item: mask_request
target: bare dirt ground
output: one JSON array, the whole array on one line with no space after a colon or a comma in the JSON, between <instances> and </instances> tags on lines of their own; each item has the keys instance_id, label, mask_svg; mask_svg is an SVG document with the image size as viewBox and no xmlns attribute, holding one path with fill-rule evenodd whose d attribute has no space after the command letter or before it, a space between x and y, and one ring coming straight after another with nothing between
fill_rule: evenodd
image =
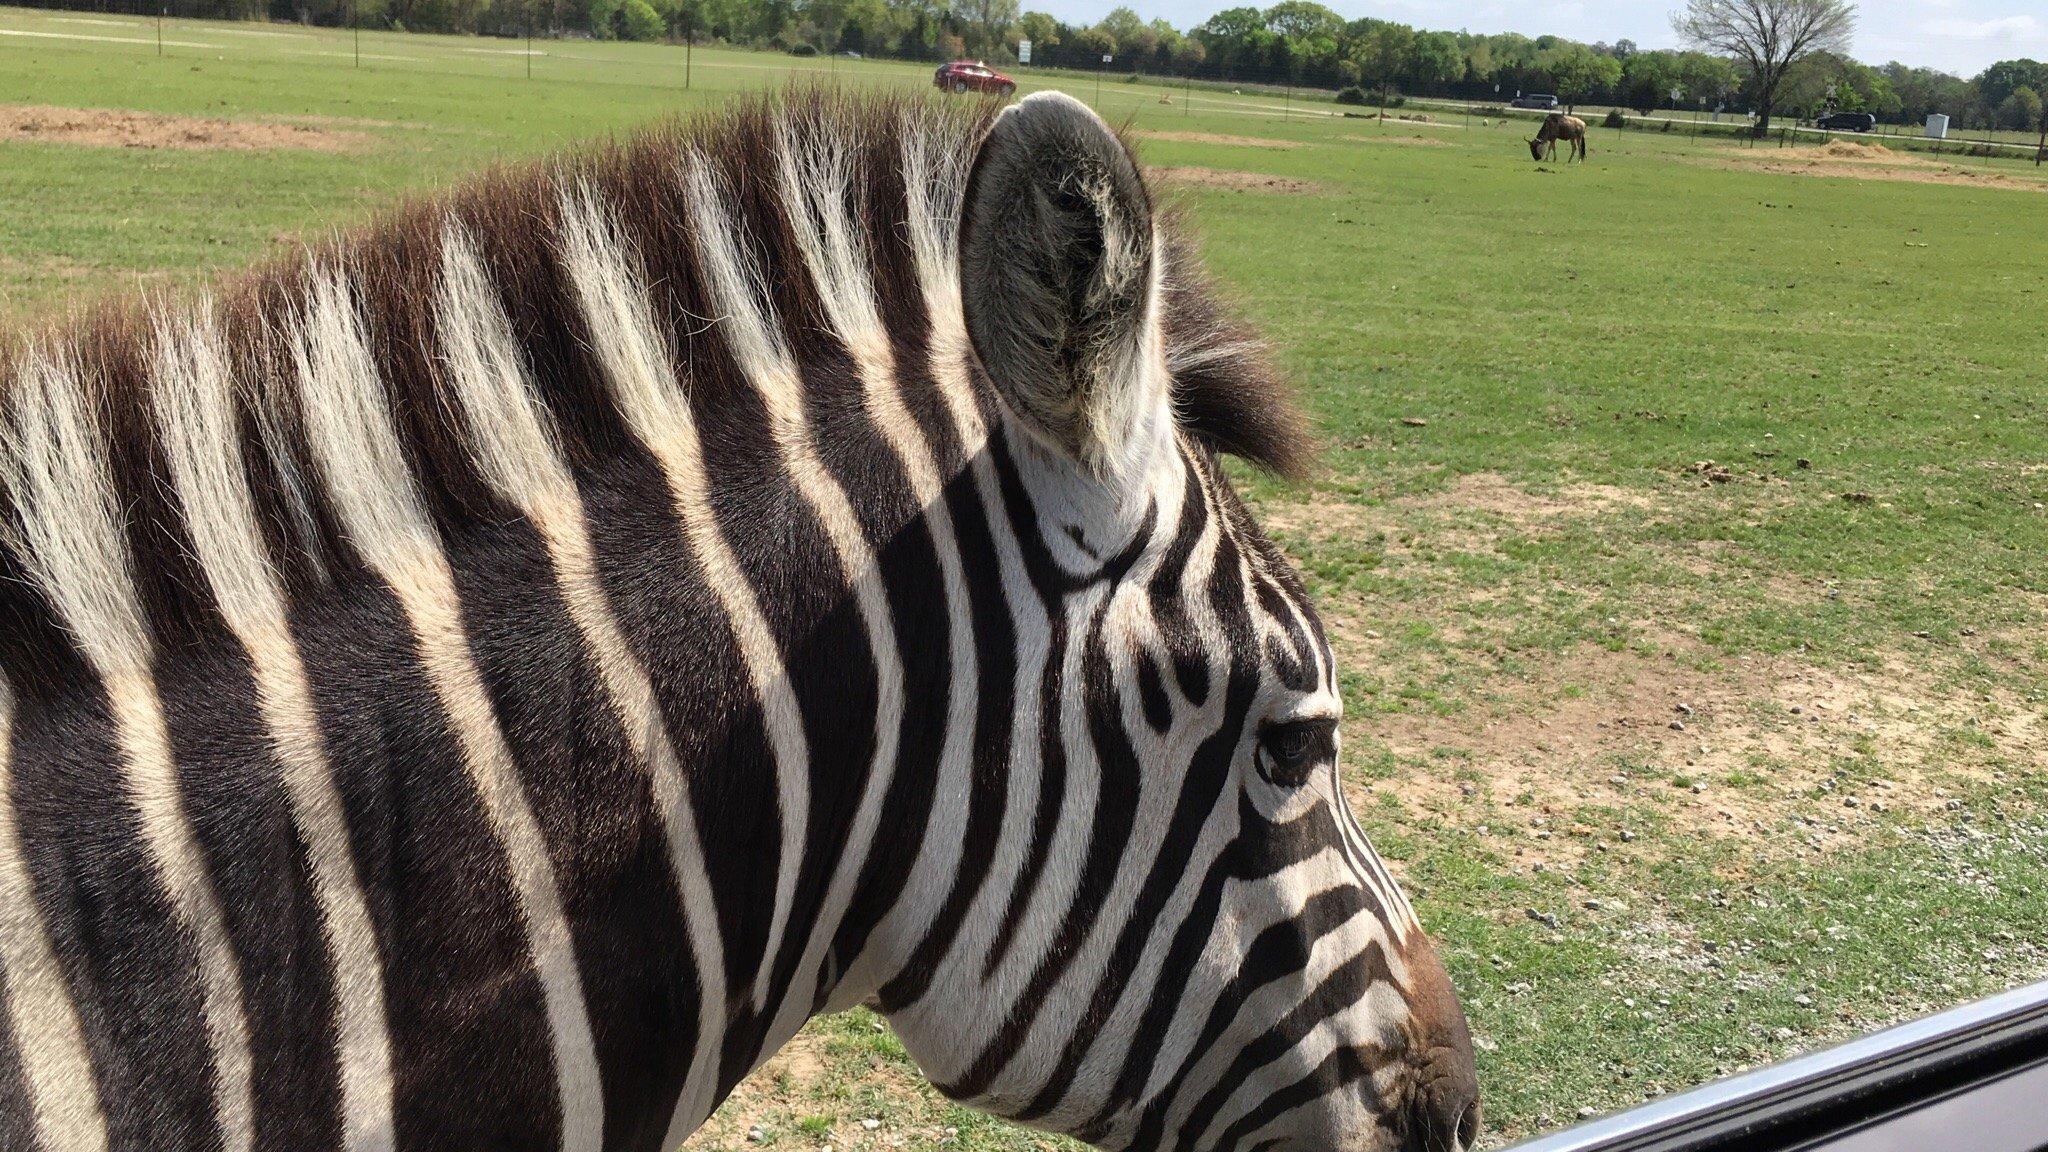
<instances>
[{"instance_id":1,"label":"bare dirt ground","mask_svg":"<svg viewBox=\"0 0 2048 1152\"><path fill-rule=\"evenodd\" d=\"M0 105L0 140L50 142L101 147L255 151L285 149L324 151L353 151L369 146L373 139L362 132L319 124L273 120L235 120L187 117L113 109L88 109L27 105Z\"/></svg>"},{"instance_id":2,"label":"bare dirt ground","mask_svg":"<svg viewBox=\"0 0 2048 1152\"><path fill-rule=\"evenodd\" d=\"M1141 131L1135 134L1141 139L1161 141L1289 150L1305 147L1303 143L1296 141L1192 131Z\"/></svg>"},{"instance_id":3,"label":"bare dirt ground","mask_svg":"<svg viewBox=\"0 0 2048 1152\"><path fill-rule=\"evenodd\" d=\"M1366 132L1339 137L1346 143L1378 143L1412 145L1431 147L1449 147L1448 142L1437 138L1411 133L1390 134L1385 132Z\"/></svg>"},{"instance_id":4,"label":"bare dirt ground","mask_svg":"<svg viewBox=\"0 0 2048 1152\"><path fill-rule=\"evenodd\" d=\"M1833 141L1818 147L1774 149L1730 149L1727 156L1711 161L1726 166L1810 177L1852 178L2048 192L2048 181L1971 167L1964 163L1906 154L1880 146L1846 141Z\"/></svg>"},{"instance_id":5,"label":"bare dirt ground","mask_svg":"<svg viewBox=\"0 0 2048 1152\"><path fill-rule=\"evenodd\" d=\"M1307 180L1241 171L1190 166L1150 168L1149 175L1154 179L1168 185L1218 188L1241 192L1250 191L1294 195L1307 195L1321 191L1321 185Z\"/></svg>"},{"instance_id":6,"label":"bare dirt ground","mask_svg":"<svg viewBox=\"0 0 2048 1152\"><path fill-rule=\"evenodd\" d=\"M1629 641L1610 648L1585 642L1543 659L1499 660L1475 606L1509 607L1525 590L1447 589L1436 603L1402 603L1384 623L1330 597L1321 606L1339 665L1402 680L1456 682L1439 706L1368 711L1347 720L1348 759L1375 760L1391 769L1357 785L1358 799L1391 797L1412 814L1467 824L1488 823L1517 837L1510 853L1522 867L1569 861L1616 844L1626 829L1600 823L1622 809L1648 810L1701 836L1749 838L1765 853L1807 854L1854 844L1861 826L1889 811L1935 813L1963 788L1995 777L1998 764L2048 762L2048 719L2040 705L2009 691L1957 690L1944 674L1955 661L1996 661L2000 637L1970 635L1951 653L1901 649L1870 653L1852 666L1823 663L1800 654L1727 657L1702 640L1698 623L1670 605L1645 601L1632 618L1609 621ZM1424 495L1369 506L1327 496L1262 508L1262 519L1283 538L1297 537L1313 554L1322 542L1379 541L1391 564L1415 563L1429 552L1487 553L1508 535L1536 536L1608 517L1656 518L1684 494L1577 483L1549 493L1525 491L1498 475L1481 472ZM1744 579L1709 549L1664 555L1661 561L1710 581ZM1451 649L1443 655L1418 654L1375 628L1426 621ZM1826 591L1767 583L1748 593L1787 600Z\"/></svg>"}]
</instances>

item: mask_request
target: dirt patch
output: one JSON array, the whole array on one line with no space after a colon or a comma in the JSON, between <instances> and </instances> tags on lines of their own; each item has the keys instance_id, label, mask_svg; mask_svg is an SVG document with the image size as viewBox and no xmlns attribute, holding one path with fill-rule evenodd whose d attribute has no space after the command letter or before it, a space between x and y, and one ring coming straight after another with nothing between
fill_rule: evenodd
<instances>
[{"instance_id":1,"label":"dirt patch","mask_svg":"<svg viewBox=\"0 0 2048 1152\"><path fill-rule=\"evenodd\" d=\"M1239 192L1250 191L1294 195L1314 194L1322 190L1321 185L1306 180L1249 172L1201 167L1181 166L1148 169L1153 180L1169 186L1205 187L1226 189Z\"/></svg>"},{"instance_id":2,"label":"dirt patch","mask_svg":"<svg viewBox=\"0 0 2048 1152\"><path fill-rule=\"evenodd\" d=\"M1684 637L1654 654L1585 646L1546 663L1527 677L1493 682L1480 706L1452 716L1397 713L1361 717L1354 729L1411 767L1371 787L1397 796L1406 807L1497 822L1497 829L1513 836L1509 853L1521 863L1565 862L1623 840L1624 828L1600 826L1587 814L1650 803L1693 834L1756 839L1760 852L1834 848L1855 841L1860 827L1889 810L1933 813L1961 786L1993 778L1993 764L2038 762L2048 753L2048 726L2039 707L2011 694L1946 692L1931 674L1896 658L1876 670L1825 669L1792 658L1746 658L1718 668L1694 660ZM1503 807L1523 827L1498 828Z\"/></svg>"},{"instance_id":3,"label":"dirt patch","mask_svg":"<svg viewBox=\"0 0 2048 1152\"><path fill-rule=\"evenodd\" d=\"M1610 485L1583 483L1565 485L1549 495L1519 488L1497 472L1466 473L1436 492L1400 500L1401 505L1424 509L1472 509L1497 515L1517 525L1564 516L1594 515L1620 508L1647 508L1655 502L1649 493Z\"/></svg>"},{"instance_id":4,"label":"dirt patch","mask_svg":"<svg viewBox=\"0 0 2048 1152\"><path fill-rule=\"evenodd\" d=\"M1835 140L1821 146L1782 150L1784 158L1799 161L1822 160L1895 164L1922 164L1927 162L1920 158L1896 151L1881 145Z\"/></svg>"},{"instance_id":5,"label":"dirt patch","mask_svg":"<svg viewBox=\"0 0 2048 1152\"><path fill-rule=\"evenodd\" d=\"M1136 134L1142 139L1176 142L1287 150L1302 148L1305 144L1295 141L1190 131L1142 131Z\"/></svg>"},{"instance_id":6,"label":"dirt patch","mask_svg":"<svg viewBox=\"0 0 2048 1152\"><path fill-rule=\"evenodd\" d=\"M125 110L19 105L0 105L0 140L39 141L102 147L253 151L291 149L333 152L360 150L374 143L365 133L320 125L270 120L234 120L184 117Z\"/></svg>"},{"instance_id":7,"label":"dirt patch","mask_svg":"<svg viewBox=\"0 0 2048 1152\"><path fill-rule=\"evenodd\" d=\"M1571 863L1597 851L1668 851L1685 841L1665 837L1624 849L1628 812L1708 837L1753 839L1766 854L1806 854L1851 844L1888 812L1937 814L1957 796L2024 765L2048 762L2048 715L2022 691L1982 685L1961 692L1955 674L1963 664L1995 660L2000 641L1971 634L1954 660L1915 650L1844 665L1825 665L1798 653L1735 657L1713 647L1677 601L1632 604L1606 621L1613 644L1582 640L1556 651L1528 651L1508 636L1542 619L1543 587L1468 585L1446 580L1443 594L1406 599L1397 618L1340 595L1323 599L1323 621L1340 665L1378 682L1365 707L1345 723L1352 762L1379 778L1359 787L1361 809L1392 798L1415 819L1489 829L1512 867ZM1334 492L1261 506L1260 519L1313 570L1315 561L1368 564L1393 586L1429 583L1449 554L1490 555L1513 537L1538 539L1595 525L1666 518L1695 494L1675 487L1637 488L1570 482L1532 492L1494 472L1462 475L1430 491L1366 504ZM1721 540L1645 556L1707 580L1738 582L1770 604L1808 602L1818 589L1745 574Z\"/></svg>"},{"instance_id":8,"label":"dirt patch","mask_svg":"<svg viewBox=\"0 0 2048 1152\"><path fill-rule=\"evenodd\" d=\"M1835 140L1821 147L1778 149L1727 149L1726 155L1705 161L1719 166L1811 177L1861 179L2048 192L2048 181L1966 166L1898 152L1881 146Z\"/></svg>"},{"instance_id":9,"label":"dirt patch","mask_svg":"<svg viewBox=\"0 0 2048 1152\"><path fill-rule=\"evenodd\" d=\"M1411 133L1367 132L1343 136L1339 138L1352 143L1376 143L1410 145L1430 147L1449 147L1448 143L1442 139Z\"/></svg>"}]
</instances>

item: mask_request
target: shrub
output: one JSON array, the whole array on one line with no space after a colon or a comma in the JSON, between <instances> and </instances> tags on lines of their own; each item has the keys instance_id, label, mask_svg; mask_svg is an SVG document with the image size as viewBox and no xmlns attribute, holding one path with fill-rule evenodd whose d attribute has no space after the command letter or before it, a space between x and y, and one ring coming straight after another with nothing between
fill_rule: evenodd
<instances>
[{"instance_id":1,"label":"shrub","mask_svg":"<svg viewBox=\"0 0 2048 1152\"><path fill-rule=\"evenodd\" d=\"M660 39L666 31L666 23L646 0L625 0L618 11L619 34L622 39L637 41L650 41Z\"/></svg>"},{"instance_id":2,"label":"shrub","mask_svg":"<svg viewBox=\"0 0 2048 1152\"><path fill-rule=\"evenodd\" d=\"M1383 96L1382 103L1384 107L1393 108L1403 107L1407 101L1404 95L1397 93L1391 93Z\"/></svg>"},{"instance_id":3,"label":"shrub","mask_svg":"<svg viewBox=\"0 0 2048 1152\"><path fill-rule=\"evenodd\" d=\"M1618 129L1627 127L1627 116L1619 109L1610 109L1603 122L1604 127Z\"/></svg>"},{"instance_id":4,"label":"shrub","mask_svg":"<svg viewBox=\"0 0 2048 1152\"><path fill-rule=\"evenodd\" d=\"M1358 85L1351 85L1340 90L1335 97L1335 103L1346 105L1364 106L1369 102L1365 92Z\"/></svg>"},{"instance_id":5,"label":"shrub","mask_svg":"<svg viewBox=\"0 0 2048 1152\"><path fill-rule=\"evenodd\" d=\"M800 57L814 57L818 55L818 50L816 46L806 42L799 42L788 47L788 53L793 56ZM634 0L628 0L629 4Z\"/></svg>"}]
</instances>

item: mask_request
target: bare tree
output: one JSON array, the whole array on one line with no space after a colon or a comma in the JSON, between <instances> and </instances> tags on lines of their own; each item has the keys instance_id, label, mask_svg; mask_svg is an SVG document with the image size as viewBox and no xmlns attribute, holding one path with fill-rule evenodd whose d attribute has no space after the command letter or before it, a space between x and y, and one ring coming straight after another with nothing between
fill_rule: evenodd
<instances>
[{"instance_id":1,"label":"bare tree","mask_svg":"<svg viewBox=\"0 0 2048 1152\"><path fill-rule=\"evenodd\" d=\"M1756 91L1757 136L1766 134L1780 87L1790 67L1819 50L1846 54L1855 25L1856 7L1847 0L1688 0L1686 11L1672 16L1673 29L1685 43L1698 49L1734 57L1749 68Z\"/></svg>"}]
</instances>

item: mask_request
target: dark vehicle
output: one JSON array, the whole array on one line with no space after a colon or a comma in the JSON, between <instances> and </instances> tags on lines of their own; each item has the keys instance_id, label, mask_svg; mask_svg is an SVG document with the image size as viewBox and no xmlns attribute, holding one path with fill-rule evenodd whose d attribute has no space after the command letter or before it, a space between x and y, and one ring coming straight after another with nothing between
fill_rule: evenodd
<instances>
[{"instance_id":1,"label":"dark vehicle","mask_svg":"<svg viewBox=\"0 0 2048 1152\"><path fill-rule=\"evenodd\" d=\"M1530 94L1518 97L1512 101L1511 106L1515 108L1551 111L1559 109L1561 105L1558 96L1547 94Z\"/></svg>"},{"instance_id":2,"label":"dark vehicle","mask_svg":"<svg viewBox=\"0 0 2048 1152\"><path fill-rule=\"evenodd\" d=\"M937 68L934 79L935 87L957 93L973 91L1007 96L1015 92L1017 86L1014 80L978 61L955 61Z\"/></svg>"},{"instance_id":3,"label":"dark vehicle","mask_svg":"<svg viewBox=\"0 0 2048 1152\"><path fill-rule=\"evenodd\" d=\"M1514 1152L1914 1152L1965 1148L1973 1152L2037 1152L2048 1145L2048 983L2038 983L1734 1077L1517 1146Z\"/></svg>"},{"instance_id":4,"label":"dark vehicle","mask_svg":"<svg viewBox=\"0 0 2048 1152\"><path fill-rule=\"evenodd\" d=\"M1863 132L1871 132L1876 125L1875 117L1869 113L1846 112L1837 112L1820 118L1815 121L1816 127L1828 130Z\"/></svg>"}]
</instances>

